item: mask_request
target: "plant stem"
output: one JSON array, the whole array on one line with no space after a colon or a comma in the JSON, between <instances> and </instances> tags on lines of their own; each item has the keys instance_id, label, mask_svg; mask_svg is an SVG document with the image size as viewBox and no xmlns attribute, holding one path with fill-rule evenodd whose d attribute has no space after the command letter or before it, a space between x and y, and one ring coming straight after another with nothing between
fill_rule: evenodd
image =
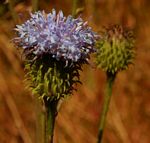
<instances>
[{"instance_id":1,"label":"plant stem","mask_svg":"<svg viewBox=\"0 0 150 143\"><path fill-rule=\"evenodd\" d=\"M85 1L83 0L82 1L78 0L73 0L72 12L72 16L75 18L81 13L84 11L85 3Z\"/></svg>"},{"instance_id":2,"label":"plant stem","mask_svg":"<svg viewBox=\"0 0 150 143\"><path fill-rule=\"evenodd\" d=\"M46 111L45 120L45 143L53 143L54 130L55 120L57 113L57 106L58 100L50 101L44 100L45 104Z\"/></svg>"},{"instance_id":3,"label":"plant stem","mask_svg":"<svg viewBox=\"0 0 150 143\"><path fill-rule=\"evenodd\" d=\"M77 16L76 15L76 11L78 4L78 0L73 0L72 13L73 17Z\"/></svg>"},{"instance_id":4,"label":"plant stem","mask_svg":"<svg viewBox=\"0 0 150 143\"><path fill-rule=\"evenodd\" d=\"M14 9L15 5L15 1L13 0L9 0L9 9L13 19L16 24L18 20L18 19L17 15L15 11L15 7Z\"/></svg>"},{"instance_id":5,"label":"plant stem","mask_svg":"<svg viewBox=\"0 0 150 143\"><path fill-rule=\"evenodd\" d=\"M115 78L115 73L114 75L109 73L107 73L107 78L106 89L104 98L104 102L103 104L101 118L100 122L98 135L98 139L97 143L101 143L102 142L102 138L104 130L104 128L106 120L107 114L109 107L110 102L112 93L112 88Z\"/></svg>"},{"instance_id":6,"label":"plant stem","mask_svg":"<svg viewBox=\"0 0 150 143\"><path fill-rule=\"evenodd\" d=\"M39 6L39 0L32 0L32 9L34 12L38 10Z\"/></svg>"}]
</instances>

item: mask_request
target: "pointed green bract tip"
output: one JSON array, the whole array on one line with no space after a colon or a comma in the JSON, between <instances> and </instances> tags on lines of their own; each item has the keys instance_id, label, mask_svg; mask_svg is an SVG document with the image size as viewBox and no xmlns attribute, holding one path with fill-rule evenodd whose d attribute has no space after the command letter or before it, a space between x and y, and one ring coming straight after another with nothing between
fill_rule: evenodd
<instances>
[{"instance_id":1,"label":"pointed green bract tip","mask_svg":"<svg viewBox=\"0 0 150 143\"><path fill-rule=\"evenodd\" d=\"M104 31L101 36L103 37L98 41L96 46L97 48L96 63L98 67L98 68L102 68L105 71L109 73L114 74L118 72L119 71L127 69L129 64L130 64L133 62L134 54L134 41L133 32L129 30L125 29L121 26L117 25L114 25L104 29Z\"/></svg>"}]
</instances>

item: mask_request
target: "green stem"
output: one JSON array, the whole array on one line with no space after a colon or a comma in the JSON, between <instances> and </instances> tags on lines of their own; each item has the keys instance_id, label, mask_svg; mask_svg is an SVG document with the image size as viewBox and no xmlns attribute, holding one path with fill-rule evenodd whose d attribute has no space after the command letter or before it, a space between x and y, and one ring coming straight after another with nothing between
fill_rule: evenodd
<instances>
[{"instance_id":1,"label":"green stem","mask_svg":"<svg viewBox=\"0 0 150 143\"><path fill-rule=\"evenodd\" d=\"M77 16L76 15L76 11L78 4L78 0L73 0L72 13L73 17Z\"/></svg>"},{"instance_id":2,"label":"green stem","mask_svg":"<svg viewBox=\"0 0 150 143\"><path fill-rule=\"evenodd\" d=\"M91 1L94 3L92 3L93 5L93 9L92 7L93 11L93 15L94 21L97 25L99 22L101 17L102 16L98 13L100 8L98 7L100 7L98 3L100 1L95 0Z\"/></svg>"},{"instance_id":3,"label":"green stem","mask_svg":"<svg viewBox=\"0 0 150 143\"><path fill-rule=\"evenodd\" d=\"M101 143L102 142L102 138L104 130L104 128L106 120L107 114L109 107L110 102L112 93L112 87L115 79L115 75L108 73L107 74L107 79L106 88L104 100L102 111L101 118L100 122L98 135L98 139L97 143Z\"/></svg>"},{"instance_id":4,"label":"green stem","mask_svg":"<svg viewBox=\"0 0 150 143\"><path fill-rule=\"evenodd\" d=\"M32 0L32 9L34 12L38 10L39 8L39 0Z\"/></svg>"},{"instance_id":5,"label":"green stem","mask_svg":"<svg viewBox=\"0 0 150 143\"><path fill-rule=\"evenodd\" d=\"M72 16L75 18L81 13L83 12L85 4L85 1L83 0L82 1L78 0L73 0L72 12Z\"/></svg>"},{"instance_id":6,"label":"green stem","mask_svg":"<svg viewBox=\"0 0 150 143\"><path fill-rule=\"evenodd\" d=\"M45 143L53 143L54 130L55 120L57 113L57 106L58 100L50 101L45 100L44 102L45 102L46 113L45 122Z\"/></svg>"},{"instance_id":7,"label":"green stem","mask_svg":"<svg viewBox=\"0 0 150 143\"><path fill-rule=\"evenodd\" d=\"M13 19L16 24L18 20L18 19L17 15L15 11L15 7L14 9L15 5L15 1L13 0L9 0L9 9L11 13Z\"/></svg>"}]
</instances>

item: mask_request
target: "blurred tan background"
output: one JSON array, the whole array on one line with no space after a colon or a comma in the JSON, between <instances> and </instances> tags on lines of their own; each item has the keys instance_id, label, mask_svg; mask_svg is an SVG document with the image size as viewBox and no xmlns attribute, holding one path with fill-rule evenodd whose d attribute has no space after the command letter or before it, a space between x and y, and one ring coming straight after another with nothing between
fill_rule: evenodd
<instances>
[{"instance_id":1,"label":"blurred tan background","mask_svg":"<svg viewBox=\"0 0 150 143\"><path fill-rule=\"evenodd\" d=\"M115 86L113 88L113 96L108 115L103 142L106 143L150 143L150 14L150 0L80 0L80 6L85 8L82 14L83 19L89 21L89 25L96 31L100 31L103 26L107 26L109 24L122 24L131 28L134 30L136 39L136 55L134 65L129 68L129 70L119 73L115 82ZM49 13L53 7L57 10L62 9L66 16L72 12L72 0L43 0L36 4L37 0L9 0L0 0L0 143L39 143L40 137L38 129L38 111L40 111L34 96L25 88L24 79L23 63L18 51L13 45L11 41L15 34L13 29L17 23L22 23L28 16L29 11L36 9L44 10ZM84 66L83 71L81 74L81 80L84 84L78 86L78 91L73 93L75 94L64 101L58 114L55 132L55 143L96 143L99 119L102 105L104 88L106 79L105 74L101 70L93 69L89 66Z\"/></svg>"}]
</instances>

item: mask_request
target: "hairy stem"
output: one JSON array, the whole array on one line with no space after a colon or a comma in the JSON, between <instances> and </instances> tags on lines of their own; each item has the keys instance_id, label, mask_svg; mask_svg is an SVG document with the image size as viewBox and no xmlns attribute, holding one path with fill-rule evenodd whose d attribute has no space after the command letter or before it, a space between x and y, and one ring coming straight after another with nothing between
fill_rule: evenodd
<instances>
[{"instance_id":1,"label":"hairy stem","mask_svg":"<svg viewBox=\"0 0 150 143\"><path fill-rule=\"evenodd\" d=\"M115 79L115 75L113 75L109 73L107 73L107 78L106 89L105 93L103 106L102 111L100 122L99 128L98 137L97 143L101 143L102 142L102 138L104 130L104 128L106 120L107 114L109 107L110 102L112 93L112 87Z\"/></svg>"}]
</instances>

